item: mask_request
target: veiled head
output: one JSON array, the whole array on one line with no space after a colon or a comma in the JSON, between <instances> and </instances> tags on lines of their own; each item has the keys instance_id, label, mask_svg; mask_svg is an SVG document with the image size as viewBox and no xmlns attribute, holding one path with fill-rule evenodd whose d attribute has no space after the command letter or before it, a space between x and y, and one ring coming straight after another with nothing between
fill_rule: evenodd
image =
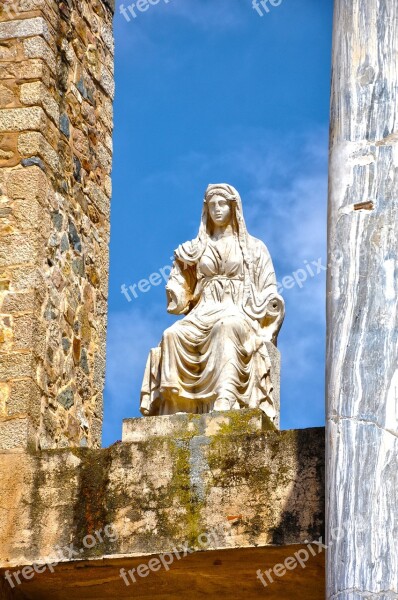
<instances>
[{"instance_id":1,"label":"veiled head","mask_svg":"<svg viewBox=\"0 0 398 600\"><path fill-rule=\"evenodd\" d=\"M236 196L232 187L227 184L212 184L207 187L205 197L205 201L210 219L215 226L222 227L229 225L233 220L235 210Z\"/></svg>"},{"instance_id":2,"label":"veiled head","mask_svg":"<svg viewBox=\"0 0 398 600\"><path fill-rule=\"evenodd\" d=\"M214 194L207 202L209 215L213 224L220 227L227 226L231 222L233 213L232 210L231 201L227 200L222 196L218 194Z\"/></svg>"}]
</instances>

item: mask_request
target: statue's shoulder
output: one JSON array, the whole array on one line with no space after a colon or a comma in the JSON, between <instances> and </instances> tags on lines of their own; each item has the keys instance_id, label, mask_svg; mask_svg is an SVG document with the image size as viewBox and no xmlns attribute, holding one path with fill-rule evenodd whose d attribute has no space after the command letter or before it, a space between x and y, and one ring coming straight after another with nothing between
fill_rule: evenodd
<instances>
[{"instance_id":1,"label":"statue's shoulder","mask_svg":"<svg viewBox=\"0 0 398 600\"><path fill-rule=\"evenodd\" d=\"M195 239L186 241L178 246L174 253L175 258L180 261L189 264L195 263L198 257L198 241L196 237Z\"/></svg>"},{"instance_id":2,"label":"statue's shoulder","mask_svg":"<svg viewBox=\"0 0 398 600\"><path fill-rule=\"evenodd\" d=\"M249 234L248 237L248 243L249 249L252 254L253 258L259 258L264 255L268 257L270 256L269 250L263 241Z\"/></svg>"}]
</instances>

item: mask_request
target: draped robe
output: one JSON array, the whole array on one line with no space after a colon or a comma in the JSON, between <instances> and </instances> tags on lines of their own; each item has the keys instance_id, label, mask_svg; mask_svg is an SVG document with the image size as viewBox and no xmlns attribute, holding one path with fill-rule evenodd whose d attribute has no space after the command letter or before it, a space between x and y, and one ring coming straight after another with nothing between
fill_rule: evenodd
<instances>
[{"instance_id":1,"label":"draped robe","mask_svg":"<svg viewBox=\"0 0 398 600\"><path fill-rule=\"evenodd\" d=\"M276 417L272 394L271 365L265 342L275 341L284 315L284 302L277 292L275 273L269 253L264 243L245 232L242 244L243 214L238 203L237 216L237 230L234 235L214 241L209 235L205 236L204 250L198 255L198 238L179 247L175 254L175 261L167 287L169 298L169 312L187 315L166 330L159 346L151 351L147 363L141 392L141 410L144 414L205 413L211 411L217 398L228 399L231 408L260 408L272 419Z\"/></svg>"}]
</instances>

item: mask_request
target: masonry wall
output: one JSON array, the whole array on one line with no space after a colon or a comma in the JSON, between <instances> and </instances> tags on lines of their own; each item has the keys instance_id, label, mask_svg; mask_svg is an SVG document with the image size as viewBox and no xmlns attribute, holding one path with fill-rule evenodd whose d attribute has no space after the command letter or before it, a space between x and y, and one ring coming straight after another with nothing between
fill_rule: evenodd
<instances>
[{"instance_id":1,"label":"masonry wall","mask_svg":"<svg viewBox=\"0 0 398 600\"><path fill-rule=\"evenodd\" d=\"M293 599L324 600L324 551L319 543L324 527L324 429L276 431L259 410L244 410L210 415L177 415L125 421L124 435L137 441L117 443L107 449L77 448L34 452L0 451L0 598L18 600L106 600L139 598L143 600L162 600L215 598L289 600ZM269 585L260 581L258 575L274 567L281 569ZM153 560L166 552L168 567L152 571ZM136 575L134 579L122 578L128 572ZM300 555L304 562L291 564ZM283 572L287 560L291 566Z\"/></svg>"},{"instance_id":2,"label":"masonry wall","mask_svg":"<svg viewBox=\"0 0 398 600\"><path fill-rule=\"evenodd\" d=\"M102 396L104 381L108 270L109 219L111 193L113 68L112 6L108 1L92 0L18 0L1 4L0 13L0 449L20 448L45 449L73 446L99 447L101 438Z\"/></svg>"},{"instance_id":3,"label":"masonry wall","mask_svg":"<svg viewBox=\"0 0 398 600\"><path fill-rule=\"evenodd\" d=\"M150 435L142 418L136 422L144 427L142 441L117 443L107 449L78 449L48 450L35 453L0 451L0 569L10 569L39 562L54 562L56 555L64 561L137 556L166 552L185 543L196 548L201 534L217 531L217 537L207 549L298 545L320 539L324 528L324 428L276 432L271 424L265 431L255 428L258 411L234 411L233 415L202 416L193 415L187 427L184 418L173 419L175 427L165 435ZM117 534L89 544L84 542L97 531L104 531L110 525ZM77 551L72 555L58 551L71 545ZM163 422L166 417L151 417ZM120 579L117 568L114 580ZM100 598L99 587L95 597Z\"/></svg>"}]
</instances>

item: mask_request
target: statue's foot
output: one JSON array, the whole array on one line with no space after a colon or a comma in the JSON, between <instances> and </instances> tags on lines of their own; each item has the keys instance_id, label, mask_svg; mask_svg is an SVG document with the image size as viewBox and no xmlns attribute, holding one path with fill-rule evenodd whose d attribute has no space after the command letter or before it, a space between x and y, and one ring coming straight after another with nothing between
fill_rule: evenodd
<instances>
[{"instance_id":1,"label":"statue's foot","mask_svg":"<svg viewBox=\"0 0 398 600\"><path fill-rule=\"evenodd\" d=\"M213 411L227 411L231 410L231 401L226 398L218 398L214 404L213 409Z\"/></svg>"}]
</instances>

